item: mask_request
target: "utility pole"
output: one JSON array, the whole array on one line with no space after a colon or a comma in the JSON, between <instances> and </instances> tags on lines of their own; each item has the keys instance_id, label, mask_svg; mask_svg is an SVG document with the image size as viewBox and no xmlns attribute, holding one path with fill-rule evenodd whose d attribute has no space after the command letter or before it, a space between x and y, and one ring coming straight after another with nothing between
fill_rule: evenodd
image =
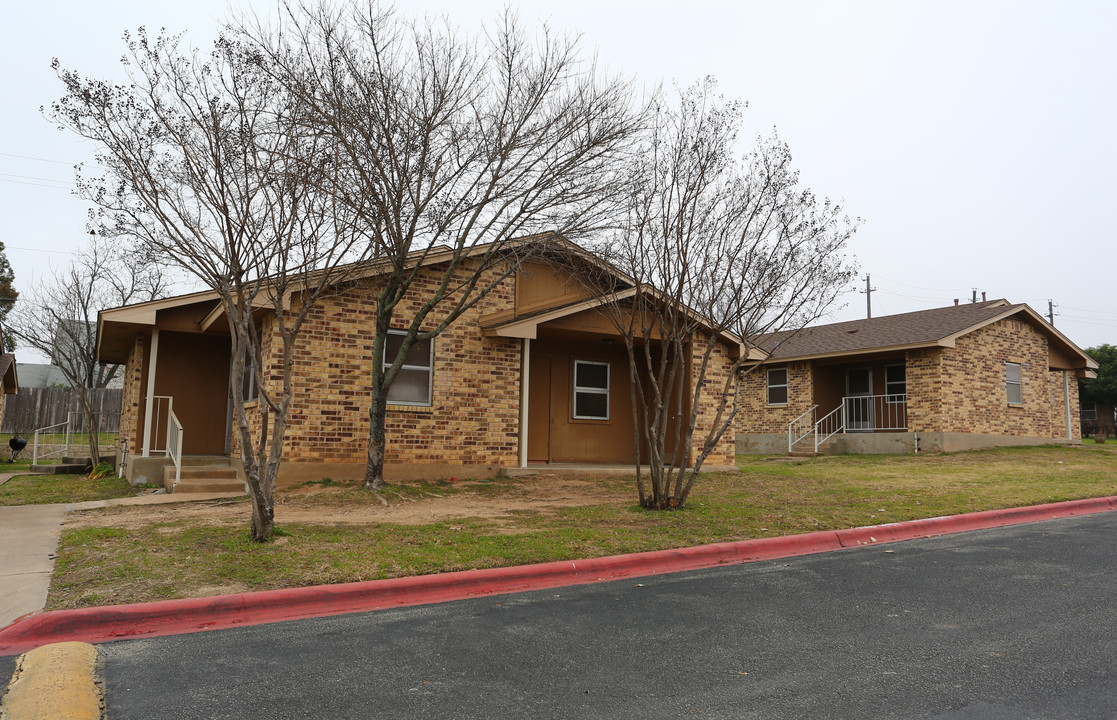
<instances>
[{"instance_id":1,"label":"utility pole","mask_svg":"<svg viewBox=\"0 0 1117 720\"><path fill-rule=\"evenodd\" d=\"M1056 306L1050 298L1048 301L1048 319L1050 324L1054 327L1054 318L1056 314L1054 313L1054 309L1057 305Z\"/></svg>"},{"instance_id":2,"label":"utility pole","mask_svg":"<svg viewBox=\"0 0 1117 720\"><path fill-rule=\"evenodd\" d=\"M871 319L872 316L871 311L871 293L877 289L872 287L871 288L870 275L867 273L865 277L865 284L866 282L865 290L858 291L866 295L867 311L867 318Z\"/></svg>"}]
</instances>

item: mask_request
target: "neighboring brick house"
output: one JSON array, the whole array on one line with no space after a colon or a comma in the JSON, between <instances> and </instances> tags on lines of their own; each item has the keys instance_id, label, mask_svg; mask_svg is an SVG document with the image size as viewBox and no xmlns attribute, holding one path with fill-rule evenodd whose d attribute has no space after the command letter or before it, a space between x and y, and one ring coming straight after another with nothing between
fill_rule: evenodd
<instances>
[{"instance_id":1,"label":"neighboring brick house","mask_svg":"<svg viewBox=\"0 0 1117 720\"><path fill-rule=\"evenodd\" d=\"M1080 404L1080 412L1082 432L1083 436L1091 436L1104 434L1108 437L1117 436L1117 407L1110 404L1083 400Z\"/></svg>"},{"instance_id":2,"label":"neighboring brick house","mask_svg":"<svg viewBox=\"0 0 1117 720\"><path fill-rule=\"evenodd\" d=\"M388 398L386 475L390 480L411 477L483 477L537 463L629 463L633 461L633 425L627 354L610 322L597 310L607 299L593 294L578 276L578 263L591 262L571 246L571 263L527 263L430 342L414 347ZM125 364L121 432L131 456L124 471L136 483L145 472L135 460L165 456L169 407L182 425L185 456L230 456L235 466L238 453L229 404L230 350L227 324L214 293L195 294L103 311L99 318L98 355L104 361ZM374 267L319 302L309 313L294 354L293 395L285 438L280 484L324 477L343 479L363 477L367 454L372 368L372 355L378 276ZM443 273L446 256L433 252L419 269L416 284L396 309L395 327L402 330ZM274 392L280 387L279 342L271 340L266 311L260 310L264 346L275 374L249 383L264 382ZM722 335L713 364L723 380L728 358L744 350L738 338ZM731 467L736 449L728 433L706 462L709 467ZM713 414L700 407L699 422L708 422ZM442 319L432 314L428 326Z\"/></svg>"},{"instance_id":3,"label":"neighboring brick house","mask_svg":"<svg viewBox=\"0 0 1117 720\"><path fill-rule=\"evenodd\" d=\"M1027 305L997 300L807 328L796 333L776 333L758 340L768 358L749 372L741 388L742 410L738 426L738 451L745 452L825 451L832 452L886 452L945 451L1013 444L1076 443L1081 441L1077 378L1094 376L1098 364Z\"/></svg>"}]
</instances>

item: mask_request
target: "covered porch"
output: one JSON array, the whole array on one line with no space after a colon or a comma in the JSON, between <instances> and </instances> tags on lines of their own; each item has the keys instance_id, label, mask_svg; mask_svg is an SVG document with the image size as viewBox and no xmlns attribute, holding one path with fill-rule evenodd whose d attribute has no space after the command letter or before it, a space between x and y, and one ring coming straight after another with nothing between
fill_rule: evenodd
<instances>
[{"instance_id":1,"label":"covered porch","mask_svg":"<svg viewBox=\"0 0 1117 720\"><path fill-rule=\"evenodd\" d=\"M220 474L228 475L231 465L232 435L230 391L231 349L229 330L216 298L209 293L200 293L187 301L160 301L102 312L99 321L99 355L102 361L124 364L125 384L118 455L125 477L135 484L168 482L170 491L186 477L214 475L214 470L202 474L191 467L224 468Z\"/></svg>"},{"instance_id":2,"label":"covered porch","mask_svg":"<svg viewBox=\"0 0 1117 720\"><path fill-rule=\"evenodd\" d=\"M836 436L850 434L908 433L907 358L903 353L861 357L854 362L847 360L817 361L811 366L813 394L811 407L787 425L788 452L820 452L826 443Z\"/></svg>"}]
</instances>

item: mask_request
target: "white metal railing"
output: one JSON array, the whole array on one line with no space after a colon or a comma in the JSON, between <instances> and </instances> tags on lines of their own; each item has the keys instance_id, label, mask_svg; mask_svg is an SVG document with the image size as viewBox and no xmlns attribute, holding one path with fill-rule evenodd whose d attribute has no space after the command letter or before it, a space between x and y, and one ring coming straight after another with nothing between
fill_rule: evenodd
<instances>
[{"instance_id":1,"label":"white metal railing","mask_svg":"<svg viewBox=\"0 0 1117 720\"><path fill-rule=\"evenodd\" d=\"M119 413L94 413L87 415L81 411L68 411L66 421L35 430L31 464L37 464L37 460L53 457L67 457L73 455L71 448L87 448L90 440L89 434L94 433L98 434L98 445L107 448L114 447L119 433Z\"/></svg>"},{"instance_id":2,"label":"white metal railing","mask_svg":"<svg viewBox=\"0 0 1117 720\"><path fill-rule=\"evenodd\" d=\"M172 410L168 410L168 426L166 440L167 455L172 458L175 468L175 483L179 482L181 473L183 428L177 417Z\"/></svg>"},{"instance_id":3,"label":"white metal railing","mask_svg":"<svg viewBox=\"0 0 1117 720\"><path fill-rule=\"evenodd\" d=\"M843 398L843 408L845 412L845 432L897 431L906 430L906 394L893 394L891 395L849 396Z\"/></svg>"},{"instance_id":4,"label":"white metal railing","mask_svg":"<svg viewBox=\"0 0 1117 720\"><path fill-rule=\"evenodd\" d=\"M845 407L844 403L837 408L821 418L815 425L814 440L814 452L818 453L818 448L830 438L839 433L844 432L846 427Z\"/></svg>"},{"instance_id":5,"label":"white metal railing","mask_svg":"<svg viewBox=\"0 0 1117 720\"><path fill-rule=\"evenodd\" d=\"M907 429L906 406L906 394L865 396L845 396L838 407L816 421L814 417L817 405L793 420L788 427L788 451L793 453L795 445L809 438L816 454L821 445L838 433L886 431L902 431Z\"/></svg>"},{"instance_id":6,"label":"white metal railing","mask_svg":"<svg viewBox=\"0 0 1117 720\"><path fill-rule=\"evenodd\" d=\"M814 433L815 414L818 404L810 406L812 407L790 422L788 426L788 453L793 452L796 444Z\"/></svg>"},{"instance_id":7,"label":"white metal railing","mask_svg":"<svg viewBox=\"0 0 1117 720\"><path fill-rule=\"evenodd\" d=\"M32 465L36 465L39 459L55 456L62 457L68 454L70 439L70 420L35 430L33 438L33 448ZM58 442L60 435L63 442ZM44 451L40 453L41 446Z\"/></svg>"}]
</instances>

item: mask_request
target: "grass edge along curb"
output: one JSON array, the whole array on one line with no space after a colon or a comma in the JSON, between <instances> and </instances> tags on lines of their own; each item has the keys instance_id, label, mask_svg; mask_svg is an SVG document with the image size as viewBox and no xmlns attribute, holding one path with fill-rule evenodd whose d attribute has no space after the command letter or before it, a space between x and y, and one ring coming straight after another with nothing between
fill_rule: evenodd
<instances>
[{"instance_id":1,"label":"grass edge along curb","mask_svg":"<svg viewBox=\"0 0 1117 720\"><path fill-rule=\"evenodd\" d=\"M387 579L132 604L52 611L27 615L0 631L0 655L12 655L61 640L96 642L187 633L440 602L469 598L600 582L824 552L855 547L1117 510L1117 496L1106 497L913 520L863 527L585 559Z\"/></svg>"}]
</instances>

